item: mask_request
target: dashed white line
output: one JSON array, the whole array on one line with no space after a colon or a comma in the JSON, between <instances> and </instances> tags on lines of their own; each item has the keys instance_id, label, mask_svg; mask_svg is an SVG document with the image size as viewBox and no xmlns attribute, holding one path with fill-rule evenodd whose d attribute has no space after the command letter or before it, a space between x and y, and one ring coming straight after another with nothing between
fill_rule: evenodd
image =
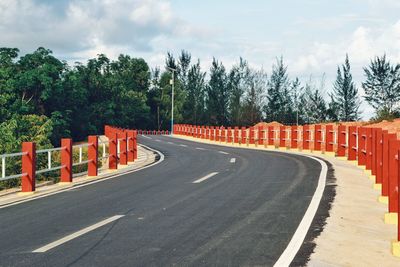
<instances>
[{"instance_id":1,"label":"dashed white line","mask_svg":"<svg viewBox=\"0 0 400 267\"><path fill-rule=\"evenodd\" d=\"M194 149L199 150L206 150L203 148L197 147Z\"/></svg>"},{"instance_id":2,"label":"dashed white line","mask_svg":"<svg viewBox=\"0 0 400 267\"><path fill-rule=\"evenodd\" d=\"M218 151L218 153L228 155L229 153L222 151Z\"/></svg>"},{"instance_id":3,"label":"dashed white line","mask_svg":"<svg viewBox=\"0 0 400 267\"><path fill-rule=\"evenodd\" d=\"M169 142L166 143L170 144L174 144L175 143Z\"/></svg>"},{"instance_id":4,"label":"dashed white line","mask_svg":"<svg viewBox=\"0 0 400 267\"><path fill-rule=\"evenodd\" d=\"M148 139L152 139L153 138L143 135L141 136Z\"/></svg>"},{"instance_id":5,"label":"dashed white line","mask_svg":"<svg viewBox=\"0 0 400 267\"><path fill-rule=\"evenodd\" d=\"M236 162L236 158L231 158L230 161L230 163L235 163Z\"/></svg>"},{"instance_id":6,"label":"dashed white line","mask_svg":"<svg viewBox=\"0 0 400 267\"><path fill-rule=\"evenodd\" d=\"M161 142L161 140L157 139L154 141Z\"/></svg>"},{"instance_id":7,"label":"dashed white line","mask_svg":"<svg viewBox=\"0 0 400 267\"><path fill-rule=\"evenodd\" d=\"M207 175L192 182L193 183L200 183L218 174L218 172L213 172Z\"/></svg>"},{"instance_id":8,"label":"dashed white line","mask_svg":"<svg viewBox=\"0 0 400 267\"><path fill-rule=\"evenodd\" d=\"M33 253L43 253L60 245L61 245L78 237L94 230L105 225L117 220L126 215L116 215L109 218L87 227L81 230L66 236L60 239L48 244L33 251Z\"/></svg>"},{"instance_id":9,"label":"dashed white line","mask_svg":"<svg viewBox=\"0 0 400 267\"><path fill-rule=\"evenodd\" d=\"M187 145L182 144L178 145L182 147L187 147Z\"/></svg>"}]
</instances>

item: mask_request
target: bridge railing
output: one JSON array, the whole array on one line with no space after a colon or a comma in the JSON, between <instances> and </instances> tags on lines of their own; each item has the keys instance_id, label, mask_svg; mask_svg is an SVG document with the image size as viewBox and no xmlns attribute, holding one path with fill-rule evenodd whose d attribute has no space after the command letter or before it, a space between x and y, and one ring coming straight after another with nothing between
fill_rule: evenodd
<instances>
[{"instance_id":1,"label":"bridge railing","mask_svg":"<svg viewBox=\"0 0 400 267\"><path fill-rule=\"evenodd\" d=\"M362 168L374 182L374 188L380 191L379 201L387 205L387 211L384 217L385 223L398 225L397 246L398 256L400 256L400 196L399 192L400 178L400 141L397 137L397 133L390 133L386 130L378 127L358 126L349 126L342 124L323 124L296 126L273 126L243 127L230 127L200 126L185 124L175 124L174 129L175 134L197 138L205 136L209 141L244 146L259 146L283 149L294 149L307 152L320 152L345 159Z\"/></svg>"},{"instance_id":2,"label":"bridge railing","mask_svg":"<svg viewBox=\"0 0 400 267\"><path fill-rule=\"evenodd\" d=\"M123 129L110 126L105 126L107 140L99 140L99 136L89 136L87 143L74 144L71 138L62 138L60 147L45 149L36 149L36 144L33 142L23 142L22 147L20 152L5 154L0 155L1 161L1 174L0 181L15 179L20 179L21 188L21 192L28 193L36 192L36 175L45 173L59 171L60 181L61 184L69 183L73 182L73 177L87 173L90 176L98 176L98 171L104 160L109 162L108 169L117 169L119 165L126 165L137 160L137 131L133 130ZM7 174L7 162L12 161L21 161L21 172L17 174ZM37 169L37 157L46 158L46 167L41 169ZM72 171L80 166L86 167L87 171L76 173ZM78 156L74 160L74 155Z\"/></svg>"}]
</instances>

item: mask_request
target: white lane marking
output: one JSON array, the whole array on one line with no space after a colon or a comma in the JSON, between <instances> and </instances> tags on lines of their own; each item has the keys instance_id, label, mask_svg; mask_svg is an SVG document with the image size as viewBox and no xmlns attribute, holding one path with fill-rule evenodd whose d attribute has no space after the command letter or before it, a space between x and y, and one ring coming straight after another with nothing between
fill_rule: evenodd
<instances>
[{"instance_id":1,"label":"white lane marking","mask_svg":"<svg viewBox=\"0 0 400 267\"><path fill-rule=\"evenodd\" d=\"M154 149L142 144L139 145L143 147L144 147L156 153L160 156L159 160L151 164L135 169L119 173L114 174L116 175L107 176L103 178L99 178L96 180L89 182L85 182L81 184L57 191L41 195L39 195L36 197L25 199L11 203L0 206L0 209L6 208L11 206L18 205L23 203L32 201L34 200L43 198L72 190L83 187L102 182L111 179L124 175L128 174L149 168L154 166L164 161L165 157L160 151ZM106 175L104 174L99 174L102 175Z\"/></svg>"},{"instance_id":2,"label":"white lane marking","mask_svg":"<svg viewBox=\"0 0 400 267\"><path fill-rule=\"evenodd\" d=\"M203 148L197 147L194 149L199 150L206 150Z\"/></svg>"},{"instance_id":3,"label":"white lane marking","mask_svg":"<svg viewBox=\"0 0 400 267\"><path fill-rule=\"evenodd\" d=\"M105 225L117 220L126 215L116 215L109 218L87 227L81 230L66 236L60 239L48 244L33 251L33 253L43 253L48 251L49 250L61 245L74 239L78 237L94 230Z\"/></svg>"},{"instance_id":4,"label":"white lane marking","mask_svg":"<svg viewBox=\"0 0 400 267\"><path fill-rule=\"evenodd\" d=\"M327 174L328 168L325 162L316 158L311 156L303 155L304 156L311 158L319 162L322 167L317 187L314 194L305 214L288 245L277 261L274 265L274 267L289 266L303 243L307 233L315 216L325 188Z\"/></svg>"},{"instance_id":5,"label":"white lane marking","mask_svg":"<svg viewBox=\"0 0 400 267\"><path fill-rule=\"evenodd\" d=\"M200 183L218 174L218 172L213 172L203 177L192 182L193 183Z\"/></svg>"},{"instance_id":6,"label":"white lane marking","mask_svg":"<svg viewBox=\"0 0 400 267\"><path fill-rule=\"evenodd\" d=\"M154 141L161 142L161 140L157 139Z\"/></svg>"},{"instance_id":7,"label":"white lane marking","mask_svg":"<svg viewBox=\"0 0 400 267\"><path fill-rule=\"evenodd\" d=\"M153 138L143 135L141 136L148 139L152 139Z\"/></svg>"},{"instance_id":8,"label":"white lane marking","mask_svg":"<svg viewBox=\"0 0 400 267\"><path fill-rule=\"evenodd\" d=\"M217 152L223 154L228 155L229 153L223 151L219 151Z\"/></svg>"},{"instance_id":9,"label":"white lane marking","mask_svg":"<svg viewBox=\"0 0 400 267\"><path fill-rule=\"evenodd\" d=\"M166 143L170 144L174 144L175 143L169 142Z\"/></svg>"},{"instance_id":10,"label":"white lane marking","mask_svg":"<svg viewBox=\"0 0 400 267\"><path fill-rule=\"evenodd\" d=\"M182 144L178 145L182 147L187 147L187 145Z\"/></svg>"},{"instance_id":11,"label":"white lane marking","mask_svg":"<svg viewBox=\"0 0 400 267\"><path fill-rule=\"evenodd\" d=\"M231 158L230 161L230 163L235 163L236 162L236 158Z\"/></svg>"}]
</instances>

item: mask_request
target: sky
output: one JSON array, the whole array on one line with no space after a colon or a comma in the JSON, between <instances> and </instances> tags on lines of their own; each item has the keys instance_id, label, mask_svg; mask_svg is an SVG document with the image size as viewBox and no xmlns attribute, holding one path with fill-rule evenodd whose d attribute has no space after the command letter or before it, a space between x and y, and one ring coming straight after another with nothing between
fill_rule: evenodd
<instances>
[{"instance_id":1,"label":"sky","mask_svg":"<svg viewBox=\"0 0 400 267\"><path fill-rule=\"evenodd\" d=\"M276 58L282 56L288 67L288 71L291 78L299 77L301 81L306 82L311 78L318 82L325 76L325 97L331 90L335 79L337 66L343 63L346 53L349 55L353 76L362 96L361 83L364 79L363 67L367 66L373 57L385 54L392 63L400 63L400 0L282 0L278 1L266 0L195 1L173 0L0 0L0 47L18 47L22 54L32 52L40 46L53 50L55 56L72 64L77 61L84 62L102 52L114 60L121 53L144 58L152 68L164 65L165 55L170 50L176 57L182 49L189 51L193 60L199 59L204 70L208 70L213 57L221 61L228 69L243 57L253 68L262 68L269 74ZM364 120L374 115L373 110L365 101L361 107Z\"/></svg>"}]
</instances>

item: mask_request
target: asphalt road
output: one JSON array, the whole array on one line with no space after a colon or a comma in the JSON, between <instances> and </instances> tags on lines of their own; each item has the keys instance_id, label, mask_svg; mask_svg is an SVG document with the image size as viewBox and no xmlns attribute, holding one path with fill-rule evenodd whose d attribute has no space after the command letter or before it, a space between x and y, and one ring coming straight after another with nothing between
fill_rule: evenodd
<instances>
[{"instance_id":1,"label":"asphalt road","mask_svg":"<svg viewBox=\"0 0 400 267\"><path fill-rule=\"evenodd\" d=\"M157 165L143 170L73 190L9 207L0 209L0 266L221 266L272 266L283 252L300 222L314 193L321 169L320 164L314 160L301 156L270 152L230 148L202 144L161 136L153 136L149 139L139 136L139 142L161 151L165 156L165 160ZM116 215L124 216L41 253L33 252L45 246Z\"/></svg>"}]
</instances>

